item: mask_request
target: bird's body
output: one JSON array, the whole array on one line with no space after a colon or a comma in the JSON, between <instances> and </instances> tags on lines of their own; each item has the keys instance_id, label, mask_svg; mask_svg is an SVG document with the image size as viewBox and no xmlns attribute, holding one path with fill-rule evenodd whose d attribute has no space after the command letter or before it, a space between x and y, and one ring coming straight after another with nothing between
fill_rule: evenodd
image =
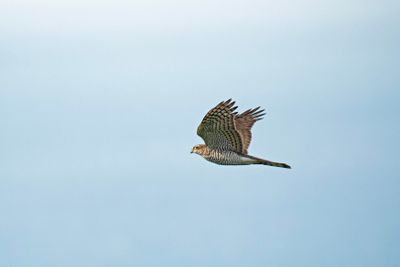
<instances>
[{"instance_id":1,"label":"bird's body","mask_svg":"<svg viewBox=\"0 0 400 267\"><path fill-rule=\"evenodd\" d=\"M234 107L235 102L228 100L219 104L208 112L199 126L197 131L198 135L204 139L206 144L201 144L193 147L192 152L200 155L208 161L221 165L243 165L260 164L278 167L289 168L291 167L284 163L280 163L258 158L247 154L247 150L251 140L251 128L257 120L262 119L264 109L259 111L259 107L254 109L250 109L240 114L233 111L238 107Z\"/></svg>"},{"instance_id":2,"label":"bird's body","mask_svg":"<svg viewBox=\"0 0 400 267\"><path fill-rule=\"evenodd\" d=\"M247 164L250 164L251 160L233 151L218 149L211 149L205 146L204 146L202 151L201 152L199 151L204 158L209 161L217 164L224 165L242 165L246 164L246 161L250 162Z\"/></svg>"},{"instance_id":3,"label":"bird's body","mask_svg":"<svg viewBox=\"0 0 400 267\"><path fill-rule=\"evenodd\" d=\"M274 162L239 153L234 151L218 149L211 149L204 145L196 145L193 152L200 154L204 158L209 161L221 165L243 165L260 164L273 166L287 168L291 168L287 164L283 163Z\"/></svg>"}]
</instances>

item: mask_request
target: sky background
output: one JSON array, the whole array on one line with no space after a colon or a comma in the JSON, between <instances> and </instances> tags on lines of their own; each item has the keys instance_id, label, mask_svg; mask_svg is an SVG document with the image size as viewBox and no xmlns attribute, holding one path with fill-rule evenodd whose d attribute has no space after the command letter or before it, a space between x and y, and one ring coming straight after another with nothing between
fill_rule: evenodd
<instances>
[{"instance_id":1,"label":"sky background","mask_svg":"<svg viewBox=\"0 0 400 267\"><path fill-rule=\"evenodd\" d=\"M0 265L21 267L192 266L305 266L400 266L400 164L399 160L400 112L400 30L399 1L313 0L285 1L119 1L72 1L18 0L0 2ZM267 116L253 128L252 155L289 163L291 170L261 166L228 167L215 165L190 152L192 146L203 142L196 134L196 128L207 111L217 103L233 97L242 111L259 105L267 109Z\"/></svg>"}]
</instances>

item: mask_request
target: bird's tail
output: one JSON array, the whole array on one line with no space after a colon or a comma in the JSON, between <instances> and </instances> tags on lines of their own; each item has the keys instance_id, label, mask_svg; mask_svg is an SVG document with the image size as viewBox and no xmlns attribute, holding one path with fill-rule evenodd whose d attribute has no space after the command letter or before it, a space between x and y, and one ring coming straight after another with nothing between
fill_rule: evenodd
<instances>
[{"instance_id":1,"label":"bird's tail","mask_svg":"<svg viewBox=\"0 0 400 267\"><path fill-rule=\"evenodd\" d=\"M263 159L262 159L255 157L247 155L250 158L254 160L254 163L252 164L259 164L271 166L284 168L291 169L291 168L288 164L284 163L275 162Z\"/></svg>"}]
</instances>

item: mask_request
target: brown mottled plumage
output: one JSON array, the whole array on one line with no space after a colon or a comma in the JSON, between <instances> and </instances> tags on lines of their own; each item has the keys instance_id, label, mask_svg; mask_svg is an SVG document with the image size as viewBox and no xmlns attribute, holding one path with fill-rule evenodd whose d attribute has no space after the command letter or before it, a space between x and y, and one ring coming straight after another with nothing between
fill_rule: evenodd
<instances>
[{"instance_id":1,"label":"brown mottled plumage","mask_svg":"<svg viewBox=\"0 0 400 267\"><path fill-rule=\"evenodd\" d=\"M252 139L251 129L255 122L262 119L265 114L259 107L253 109L249 109L242 113L236 112L237 106L234 106L235 102L230 99L229 100L221 102L207 113L200 124L197 130L197 134L205 141L205 144L197 145L193 147L192 152L200 155L209 161L222 165L239 165L260 164L286 168L290 168L290 166L284 163L280 163L267 160L248 155L248 148Z\"/></svg>"}]
</instances>

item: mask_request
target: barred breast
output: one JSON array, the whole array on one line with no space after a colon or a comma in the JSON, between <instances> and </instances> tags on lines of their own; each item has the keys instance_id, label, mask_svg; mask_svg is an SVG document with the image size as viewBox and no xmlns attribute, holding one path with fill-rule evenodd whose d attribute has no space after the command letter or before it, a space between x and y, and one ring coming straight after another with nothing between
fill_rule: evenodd
<instances>
[{"instance_id":1,"label":"barred breast","mask_svg":"<svg viewBox=\"0 0 400 267\"><path fill-rule=\"evenodd\" d=\"M244 156L237 153L233 151L215 150L211 150L209 154L209 155L203 157L207 160L214 163L222 165L245 165L252 164L256 163L256 160Z\"/></svg>"}]
</instances>

